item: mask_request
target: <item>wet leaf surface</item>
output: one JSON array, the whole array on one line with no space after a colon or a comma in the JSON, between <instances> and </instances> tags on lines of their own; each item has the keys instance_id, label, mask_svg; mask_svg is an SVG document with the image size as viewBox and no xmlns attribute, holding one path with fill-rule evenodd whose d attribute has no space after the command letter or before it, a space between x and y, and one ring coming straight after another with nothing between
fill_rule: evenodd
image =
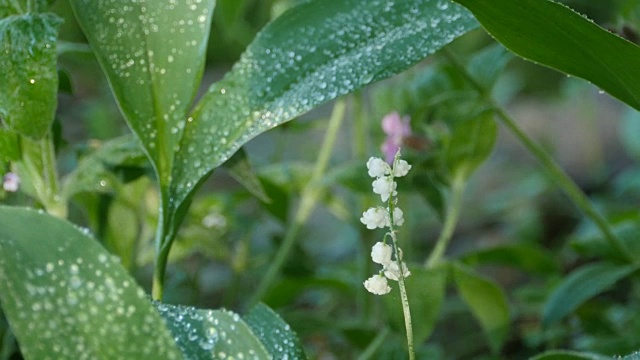
<instances>
[{"instance_id":1,"label":"wet leaf surface","mask_svg":"<svg viewBox=\"0 0 640 360\"><path fill-rule=\"evenodd\" d=\"M0 55L0 120L9 128L21 134L34 139L40 139L47 134L52 124L57 106L58 77L57 70L56 45L58 30L62 20L55 15L46 13L11 16L0 20Z\"/></svg>"},{"instance_id":2,"label":"wet leaf surface","mask_svg":"<svg viewBox=\"0 0 640 360\"><path fill-rule=\"evenodd\" d=\"M175 163L171 191L174 207L178 207L210 172L226 160L245 143L257 135L282 123L292 119L327 101L404 70L478 25L472 16L463 8L446 0L381 1L357 0L323 0L303 3L282 15L262 30L224 79L212 86L187 121L184 136Z\"/></svg>"},{"instance_id":3,"label":"wet leaf surface","mask_svg":"<svg viewBox=\"0 0 640 360\"><path fill-rule=\"evenodd\" d=\"M181 353L176 346L162 319L154 309L147 296L116 260L82 229L62 220L31 209L0 206L0 301L25 358L32 359L182 359Z\"/></svg>"},{"instance_id":4,"label":"wet leaf surface","mask_svg":"<svg viewBox=\"0 0 640 360\"><path fill-rule=\"evenodd\" d=\"M202 75L210 23L215 1L211 0L163 1L136 1L71 0L72 5L78 20L110 82L112 89L130 127L140 140L156 166L162 184L168 183L173 155L185 125L186 117Z\"/></svg>"},{"instance_id":5,"label":"wet leaf surface","mask_svg":"<svg viewBox=\"0 0 640 360\"><path fill-rule=\"evenodd\" d=\"M238 314L225 310L210 310L198 309L191 307L172 305L155 302L155 306L167 323L177 343L187 360L214 359L271 359L264 346Z\"/></svg>"}]
</instances>

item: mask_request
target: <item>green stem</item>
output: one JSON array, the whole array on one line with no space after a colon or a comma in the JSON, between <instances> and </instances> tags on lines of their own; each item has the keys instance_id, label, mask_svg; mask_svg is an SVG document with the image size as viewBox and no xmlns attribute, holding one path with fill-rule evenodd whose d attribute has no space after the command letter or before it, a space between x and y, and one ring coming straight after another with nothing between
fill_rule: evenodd
<instances>
[{"instance_id":1,"label":"green stem","mask_svg":"<svg viewBox=\"0 0 640 360\"><path fill-rule=\"evenodd\" d=\"M413 336L412 321L409 302L405 284L405 278L402 258L395 229L394 217L393 215L396 207L395 202L396 199L393 196L388 199L389 223L389 234L392 240L395 256L399 271L398 281L404 318L409 357L410 360L415 360L415 355L414 340ZM392 173L394 173L399 157L398 153L395 159Z\"/></svg>"},{"instance_id":2,"label":"green stem","mask_svg":"<svg viewBox=\"0 0 640 360\"><path fill-rule=\"evenodd\" d=\"M510 131L516 136L532 155L536 158L546 171L547 174L556 185L562 189L565 193L584 214L592 220L599 229L610 246L624 258L629 261L634 261L634 257L621 241L614 233L608 221L594 207L587 196L571 178L554 160L550 155L545 152L543 148L526 135L524 132L499 104L498 105L492 97L490 91L477 81L466 69L453 53L445 48L443 52L451 62L492 108L495 113L507 128Z\"/></svg>"},{"instance_id":3,"label":"green stem","mask_svg":"<svg viewBox=\"0 0 640 360\"><path fill-rule=\"evenodd\" d=\"M340 100L335 104L329 123L325 137L310 180L302 191L300 203L295 215L293 222L289 228L282 243L262 280L249 302L249 306L253 306L261 300L272 285L285 262L288 258L295 244L299 230L309 217L318 200L324 189L320 183L321 179L325 172L343 120L345 111L345 105L344 101Z\"/></svg>"},{"instance_id":4,"label":"green stem","mask_svg":"<svg viewBox=\"0 0 640 360\"><path fill-rule=\"evenodd\" d=\"M61 218L66 218L67 214L67 204L62 198L59 193L59 186L56 165L55 151L51 135L47 135L41 140L32 140L25 137L21 137L21 143L22 155L21 162L27 174L39 201L48 213Z\"/></svg>"},{"instance_id":5,"label":"green stem","mask_svg":"<svg viewBox=\"0 0 640 360\"><path fill-rule=\"evenodd\" d=\"M155 255L154 270L152 286L152 298L159 301L162 300L164 289L166 267L170 251L175 235L172 225L177 221L174 219L167 219L165 214L169 214L167 207L170 202L168 197L168 193L162 185L160 189L162 199L162 203L158 217L158 221L155 244ZM175 210L171 213L175 214Z\"/></svg>"},{"instance_id":6,"label":"green stem","mask_svg":"<svg viewBox=\"0 0 640 360\"><path fill-rule=\"evenodd\" d=\"M540 162L555 185L559 186L574 203L579 208L593 221L600 230L611 247L617 251L623 258L630 261L634 261L634 257L624 245L620 239L615 235L608 222L594 207L589 199L579 187L547 153L542 148L526 135L508 115L504 110L499 107L495 107L494 110L497 115L505 125Z\"/></svg>"},{"instance_id":7,"label":"green stem","mask_svg":"<svg viewBox=\"0 0 640 360\"><path fill-rule=\"evenodd\" d=\"M458 221L462 206L462 201L466 182L462 172L457 172L454 176L451 189L451 196L448 207L443 228L434 248L425 264L426 268L432 268L438 264L443 257Z\"/></svg>"}]
</instances>

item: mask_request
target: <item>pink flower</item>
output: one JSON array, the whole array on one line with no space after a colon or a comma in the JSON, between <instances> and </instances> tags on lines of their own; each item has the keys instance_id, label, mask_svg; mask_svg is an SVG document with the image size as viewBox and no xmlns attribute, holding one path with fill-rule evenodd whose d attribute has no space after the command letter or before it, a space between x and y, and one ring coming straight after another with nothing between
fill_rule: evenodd
<instances>
[{"instance_id":1,"label":"pink flower","mask_svg":"<svg viewBox=\"0 0 640 360\"><path fill-rule=\"evenodd\" d=\"M386 115L382 120L382 129L388 135L381 147L382 152L385 154L385 159L387 163L392 164L395 156L403 142L403 139L411 135L410 120L409 116L404 116L401 118L399 112L393 112Z\"/></svg>"},{"instance_id":2,"label":"pink flower","mask_svg":"<svg viewBox=\"0 0 640 360\"><path fill-rule=\"evenodd\" d=\"M20 183L20 178L17 174L10 172L6 174L5 174L3 178L3 189L8 192L14 192L18 191Z\"/></svg>"}]
</instances>

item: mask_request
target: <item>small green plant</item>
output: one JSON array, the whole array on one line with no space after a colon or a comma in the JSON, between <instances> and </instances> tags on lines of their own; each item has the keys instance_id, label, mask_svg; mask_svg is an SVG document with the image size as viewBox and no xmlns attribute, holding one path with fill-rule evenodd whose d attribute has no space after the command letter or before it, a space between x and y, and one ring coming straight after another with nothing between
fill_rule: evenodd
<instances>
[{"instance_id":1,"label":"small green plant","mask_svg":"<svg viewBox=\"0 0 640 360\"><path fill-rule=\"evenodd\" d=\"M611 190L598 197L583 190L512 117L504 105L516 91L499 83L513 54L571 77L584 78L628 106L622 139L631 158L638 159L636 132L640 105L640 48L633 42L640 11L635 1L620 1L613 8L626 39L595 24L568 7L550 0L307 0L303 1L195 0L174 1L138 0L0 0L0 308L0 359L165 359L444 358L598 359L636 351L640 343L629 329L640 330L633 294L639 263L636 168L612 177ZM473 177L495 152L500 124L539 162L541 170L516 179L516 189L497 202L491 193L480 193L490 228L509 223L517 214L509 201L558 189L571 201L577 225L557 239L572 243L571 249L549 246L536 215L502 232L506 240L485 248L474 241L488 232L465 223L465 190L475 190ZM324 118L325 103L333 106L314 163L299 160L306 151L314 152L320 122L299 121L280 126L299 117ZM220 59L235 61L222 78L197 95L203 79ZM532 278L509 284L511 269L490 277L495 264L515 268ZM218 167L243 187L230 188L225 174L206 183ZM107 82L113 96L88 101ZM370 207L370 187L384 204ZM127 128L117 126L114 99ZM85 74L86 68L99 68L104 77ZM473 241L455 247L450 244L465 237ZM85 116L84 132L75 128ZM438 328L445 320L454 330ZM480 26L496 40L481 35Z\"/></svg>"}]
</instances>

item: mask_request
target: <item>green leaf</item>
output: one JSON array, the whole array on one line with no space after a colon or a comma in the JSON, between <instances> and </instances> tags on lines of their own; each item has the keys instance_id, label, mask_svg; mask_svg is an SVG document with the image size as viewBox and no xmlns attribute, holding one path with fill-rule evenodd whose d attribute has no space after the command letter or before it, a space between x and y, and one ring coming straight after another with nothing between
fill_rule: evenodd
<instances>
[{"instance_id":1,"label":"green leaf","mask_svg":"<svg viewBox=\"0 0 640 360\"><path fill-rule=\"evenodd\" d=\"M237 152L225 163L224 167L229 171L230 176L234 178L239 183L245 187L249 192L264 203L270 203L271 201L258 177L254 171L245 151L241 149Z\"/></svg>"},{"instance_id":2,"label":"green leaf","mask_svg":"<svg viewBox=\"0 0 640 360\"><path fill-rule=\"evenodd\" d=\"M364 0L316 0L302 3L279 17L262 30L224 79L212 86L192 114L187 124L175 165L171 192L175 207L179 206L208 174L227 159L246 142L257 135L306 112L320 104L402 71L431 54L461 35L478 26L472 16L459 6L436 0L403 0L382 4Z\"/></svg>"},{"instance_id":3,"label":"green leaf","mask_svg":"<svg viewBox=\"0 0 640 360\"><path fill-rule=\"evenodd\" d=\"M96 151L82 159L74 171L65 177L63 184L63 195L67 200L78 193L87 192L98 192L102 193L112 191L118 187L120 181L112 170L113 167L125 165L138 166L145 163L145 156L143 151L138 142L131 136L125 136L104 142Z\"/></svg>"},{"instance_id":4,"label":"green leaf","mask_svg":"<svg viewBox=\"0 0 640 360\"><path fill-rule=\"evenodd\" d=\"M508 335L510 318L509 313L509 307L506 296L501 288L492 281L485 278L477 274L472 270L460 264L453 264L453 272L456 285L462 298L469 307L471 311L482 327L489 341L489 344L494 352L498 352L502 346Z\"/></svg>"},{"instance_id":5,"label":"green leaf","mask_svg":"<svg viewBox=\"0 0 640 360\"><path fill-rule=\"evenodd\" d=\"M621 359L624 360L640 360L640 352L635 352L633 353L628 355Z\"/></svg>"},{"instance_id":6,"label":"green leaf","mask_svg":"<svg viewBox=\"0 0 640 360\"><path fill-rule=\"evenodd\" d=\"M10 16L0 21L0 53L5 54L0 59L0 118L9 129L34 139L40 139L46 135L52 124L57 106L58 76L56 66L56 45L58 30L62 20L53 14L30 14L19 16Z\"/></svg>"},{"instance_id":7,"label":"green leaf","mask_svg":"<svg viewBox=\"0 0 640 360\"><path fill-rule=\"evenodd\" d=\"M300 359L307 359L303 347L297 335L291 330L290 326L281 319L280 316L267 306L263 304L257 304L244 318L245 321L262 342L269 352L273 359L289 359L293 360Z\"/></svg>"},{"instance_id":8,"label":"green leaf","mask_svg":"<svg viewBox=\"0 0 640 360\"><path fill-rule=\"evenodd\" d=\"M270 359L269 355L260 341L238 314L225 310L206 310L183 306L179 306L155 302L156 308L166 322L186 360L215 359Z\"/></svg>"},{"instance_id":9,"label":"green leaf","mask_svg":"<svg viewBox=\"0 0 640 360\"><path fill-rule=\"evenodd\" d=\"M554 351L549 351L531 358L529 360L611 360L611 357L597 354L593 353L581 352L570 351L556 350L552 350Z\"/></svg>"},{"instance_id":10,"label":"green leaf","mask_svg":"<svg viewBox=\"0 0 640 360\"><path fill-rule=\"evenodd\" d=\"M497 137L497 125L491 112L484 112L472 119L460 124L454 128L448 147L446 157L447 165L450 171L453 176L460 176L465 180L487 159L493 150Z\"/></svg>"},{"instance_id":11,"label":"green leaf","mask_svg":"<svg viewBox=\"0 0 640 360\"><path fill-rule=\"evenodd\" d=\"M17 134L5 129L0 128L0 163L12 161L20 159L20 149Z\"/></svg>"},{"instance_id":12,"label":"green leaf","mask_svg":"<svg viewBox=\"0 0 640 360\"><path fill-rule=\"evenodd\" d=\"M528 272L542 274L551 274L559 271L558 265L552 258L551 254L545 252L540 247L527 244L514 244L475 250L469 253L462 255L459 260L469 266L475 266L479 264L495 264L511 266Z\"/></svg>"},{"instance_id":13,"label":"green leaf","mask_svg":"<svg viewBox=\"0 0 640 360\"><path fill-rule=\"evenodd\" d=\"M83 230L55 217L30 209L0 206L0 302L26 359L46 359L50 358L67 359L183 359L166 327L145 294L114 258Z\"/></svg>"},{"instance_id":14,"label":"green leaf","mask_svg":"<svg viewBox=\"0 0 640 360\"><path fill-rule=\"evenodd\" d=\"M512 59L512 55L502 46L498 45L494 45L486 48L474 55L467 67L470 75L477 81L488 89L491 89L499 77L503 72L508 62Z\"/></svg>"},{"instance_id":15,"label":"green leaf","mask_svg":"<svg viewBox=\"0 0 640 360\"><path fill-rule=\"evenodd\" d=\"M193 1L154 1L134 2L127 0L104 1L100 0L70 0L76 17L106 74L119 105L130 127L140 140L155 166L162 186L168 183L173 159L173 153L177 147L203 71L211 18L215 0Z\"/></svg>"},{"instance_id":16,"label":"green leaf","mask_svg":"<svg viewBox=\"0 0 640 360\"><path fill-rule=\"evenodd\" d=\"M547 326L559 320L573 311L586 301L603 292L612 286L619 280L625 278L640 267L640 265L619 265L608 263L594 263L581 267L573 272L558 286L544 305L543 314L543 325Z\"/></svg>"},{"instance_id":17,"label":"green leaf","mask_svg":"<svg viewBox=\"0 0 640 360\"><path fill-rule=\"evenodd\" d=\"M590 81L615 97L635 108L640 110L640 74L637 70L640 66L640 48L600 27L564 5L546 0L454 0L472 11L475 16L487 31L510 50L526 59Z\"/></svg>"},{"instance_id":18,"label":"green leaf","mask_svg":"<svg viewBox=\"0 0 640 360\"><path fill-rule=\"evenodd\" d=\"M445 294L447 274L447 268L442 266L429 269L414 267L410 267L411 275L405 279L412 319L415 342L420 344L430 336L435 326L438 319ZM384 301L392 323L399 331L404 331L404 318L402 306L399 296L385 296ZM399 289L395 285L392 291L398 294Z\"/></svg>"}]
</instances>

